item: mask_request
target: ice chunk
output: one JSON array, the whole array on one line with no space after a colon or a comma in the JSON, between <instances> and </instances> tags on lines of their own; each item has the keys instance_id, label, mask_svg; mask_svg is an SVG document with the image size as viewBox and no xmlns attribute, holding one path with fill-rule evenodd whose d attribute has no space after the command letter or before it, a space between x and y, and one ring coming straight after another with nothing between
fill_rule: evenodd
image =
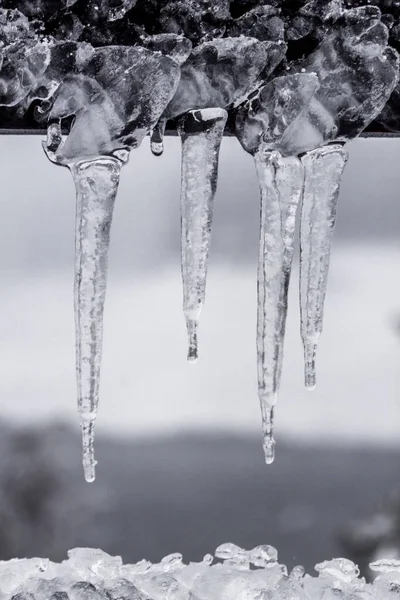
<instances>
[{"instance_id":1,"label":"ice chunk","mask_svg":"<svg viewBox=\"0 0 400 600\"><path fill-rule=\"evenodd\" d=\"M179 121L178 128L182 143L181 192L181 260L183 287L183 307L189 339L188 361L196 361L198 357L197 330L199 317L205 300L206 283L209 249L211 241L211 234L214 200L217 185L219 152L228 113L221 108L190 111Z\"/></svg>"},{"instance_id":2,"label":"ice chunk","mask_svg":"<svg viewBox=\"0 0 400 600\"><path fill-rule=\"evenodd\" d=\"M301 317L301 333L304 347L305 361L305 384L307 388L314 389L316 382L315 369L315 360L317 344L323 325L323 315L332 240L336 219L336 213L342 175L348 159L348 152L341 145L333 145L321 149L317 149L306 154L302 159L305 171L304 189L301 212L300 245L300 295Z\"/></svg>"},{"instance_id":3,"label":"ice chunk","mask_svg":"<svg viewBox=\"0 0 400 600\"><path fill-rule=\"evenodd\" d=\"M306 575L302 566L295 567L289 575L286 567L276 561L258 565L250 569L249 559L258 549L248 551L231 544L224 544L215 551L220 560L212 565L212 558L209 554L204 561L187 565L182 562L181 555L170 555L156 565L143 561L134 565L123 565L119 557L114 558L99 550L77 549L69 553L69 559L60 564L44 561L46 571L42 572L37 569L39 559L12 561L0 564L0 572L6 576L0 579L1 600L46 600L127 600L190 600L258 600L263 597L272 600L394 600L399 595L399 565L392 564L389 569L377 563L371 566L380 572L373 584L366 583L365 578L360 578L358 567L350 561L342 558L330 560L316 566L318 577Z\"/></svg>"},{"instance_id":4,"label":"ice chunk","mask_svg":"<svg viewBox=\"0 0 400 600\"><path fill-rule=\"evenodd\" d=\"M134 148L139 146L146 135L156 124L163 110L175 92L179 80L180 72L179 65L171 58L143 48L115 46L97 49L93 57L80 74L66 77L54 96L54 103L49 116L51 122L75 115L75 121L65 143L58 150L55 157L58 162L65 164L74 160L91 159L101 155L107 155L120 148Z\"/></svg>"},{"instance_id":5,"label":"ice chunk","mask_svg":"<svg viewBox=\"0 0 400 600\"><path fill-rule=\"evenodd\" d=\"M176 117L194 109L213 108L227 108L231 105L239 104L245 100L247 96L263 83L283 57L285 52L285 44L281 42L262 42L253 38L240 37L219 39L204 43L194 49L188 60L182 67L181 79L175 95L168 107L165 116L169 118Z\"/></svg>"},{"instance_id":6,"label":"ice chunk","mask_svg":"<svg viewBox=\"0 0 400 600\"><path fill-rule=\"evenodd\" d=\"M170 33L182 34L189 38L195 43L199 43L208 39L222 37L231 18L230 11L230 0L171 0L168 2L164 2L159 15L160 25L163 31Z\"/></svg>"},{"instance_id":7,"label":"ice chunk","mask_svg":"<svg viewBox=\"0 0 400 600\"><path fill-rule=\"evenodd\" d=\"M17 10L0 8L0 106L14 106L23 100L37 84L38 79L46 72L50 59L50 50L48 44L41 41L26 17Z\"/></svg>"},{"instance_id":8,"label":"ice chunk","mask_svg":"<svg viewBox=\"0 0 400 600\"><path fill-rule=\"evenodd\" d=\"M302 118L304 112L308 111L309 105L319 87L319 81L317 75L313 73L301 73L277 77L263 87L238 109L236 116L235 128L237 137L246 151L254 155L262 145L269 150L276 150L285 155L291 155L284 151L286 147L285 138L291 138L291 131L297 128L296 121Z\"/></svg>"},{"instance_id":9,"label":"ice chunk","mask_svg":"<svg viewBox=\"0 0 400 600\"><path fill-rule=\"evenodd\" d=\"M285 32L283 20L280 17L280 9L267 5L265 6L259 6L247 12L241 17L233 21L232 25L229 29L229 36L234 37L244 35L256 38L263 41L283 41Z\"/></svg>"},{"instance_id":10,"label":"ice chunk","mask_svg":"<svg viewBox=\"0 0 400 600\"><path fill-rule=\"evenodd\" d=\"M180 35L172 34L168 34L157 34L144 39L142 45L150 50L161 53L171 58L181 65L187 60L192 50L192 42L187 38Z\"/></svg>"},{"instance_id":11,"label":"ice chunk","mask_svg":"<svg viewBox=\"0 0 400 600\"><path fill-rule=\"evenodd\" d=\"M399 62L397 52L388 46L388 30L380 20L380 11L374 6L367 6L346 11L329 29L318 48L305 60L296 65L295 70L317 74L320 85L310 103L308 111L304 112L296 122L296 126L285 139L281 151L285 154L297 155L329 142L340 140L347 141L357 136L379 115L390 96L398 80L399 74Z\"/></svg>"}]
</instances>

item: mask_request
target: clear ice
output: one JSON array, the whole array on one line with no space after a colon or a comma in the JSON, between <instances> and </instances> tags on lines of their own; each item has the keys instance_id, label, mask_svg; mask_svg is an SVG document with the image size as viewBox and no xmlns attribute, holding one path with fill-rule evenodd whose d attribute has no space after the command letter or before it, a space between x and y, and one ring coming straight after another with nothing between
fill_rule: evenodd
<instances>
[{"instance_id":1,"label":"clear ice","mask_svg":"<svg viewBox=\"0 0 400 600\"><path fill-rule=\"evenodd\" d=\"M195 362L198 357L198 344L197 333L199 317L205 301L207 270L210 245L215 192L217 187L219 153L228 113L220 107L193 111L183 116L177 123L182 145L181 186L181 263L183 286L183 306L189 342L188 361Z\"/></svg>"},{"instance_id":2,"label":"clear ice","mask_svg":"<svg viewBox=\"0 0 400 600\"><path fill-rule=\"evenodd\" d=\"M181 67L181 79L175 94L166 111L165 116L169 118L175 118L195 109L212 108L227 108L233 105L237 106L247 98L249 94L257 89L284 57L286 47L283 42L260 41L254 38L242 36L238 38L231 38L215 39L209 42L205 42L194 48L187 61Z\"/></svg>"},{"instance_id":3,"label":"clear ice","mask_svg":"<svg viewBox=\"0 0 400 600\"><path fill-rule=\"evenodd\" d=\"M124 163L117 158L103 157L92 161L75 163L70 166L76 188L76 227L75 276L75 308L78 403L78 411L81 423L83 450L83 462L85 478L90 483L95 480L94 438L94 430L99 400L100 371L103 334L103 314L107 282L107 269L110 235L114 206L120 178L120 170Z\"/></svg>"},{"instance_id":4,"label":"clear ice","mask_svg":"<svg viewBox=\"0 0 400 600\"><path fill-rule=\"evenodd\" d=\"M358 135L380 113L398 80L398 57L388 46L388 30L380 21L380 11L375 7L363 7L343 12L339 20L331 26L315 51L305 59L288 66L287 73L269 81L237 109L235 117L235 132L244 149L255 157L261 192L261 226L258 280L258 325L257 334L259 399L261 404L266 462L271 463L274 457L274 409L277 400L282 366L283 346L287 306L287 290L293 253L296 207L301 198L300 227L301 264L300 272L301 331L305 356L305 384L311 390L315 385L315 358L318 338L321 333L331 246L340 184L348 155L342 144ZM284 160L290 177L278 179ZM338 3L333 3L329 11L338 9Z\"/></svg>"},{"instance_id":5,"label":"clear ice","mask_svg":"<svg viewBox=\"0 0 400 600\"><path fill-rule=\"evenodd\" d=\"M85 478L89 482L95 480L94 431L99 399L100 370L103 330L103 313L107 281L107 260L113 211L118 188L121 168L128 160L130 150L139 146L145 136L156 127L161 115L174 93L179 80L179 64L165 55L141 48L108 47L97 49L82 73L66 78L57 91L50 111L47 139L43 146L48 158L56 164L69 167L75 182L77 203L76 218L75 285L76 360L78 396L78 410L81 422L83 449L83 462ZM64 140L61 128L62 119L71 115L75 117L70 133ZM132 98L132 89L136 95Z\"/></svg>"},{"instance_id":6,"label":"clear ice","mask_svg":"<svg viewBox=\"0 0 400 600\"><path fill-rule=\"evenodd\" d=\"M323 328L323 316L332 241L336 219L337 205L342 177L348 158L348 152L340 145L332 145L309 152L301 158L305 173L300 225L300 297L301 319L301 334L304 347L305 367L305 386L311 390L316 386L315 360L318 340Z\"/></svg>"},{"instance_id":7,"label":"clear ice","mask_svg":"<svg viewBox=\"0 0 400 600\"><path fill-rule=\"evenodd\" d=\"M274 422L274 409L278 395L281 377L288 298L288 291L294 248L296 214L303 187L303 168L301 162L295 157L284 158L276 151L267 151L262 148L254 155L260 189L261 206L260 213L260 236L258 274L257 347L258 377L258 390L262 416L265 459L268 465L274 461L275 444L273 428Z\"/></svg>"},{"instance_id":8,"label":"clear ice","mask_svg":"<svg viewBox=\"0 0 400 600\"><path fill-rule=\"evenodd\" d=\"M3 600L49 599L54 600L74 600L88 598L108 598L112 600L188 600L192 598L200 600L236 600L240 598L255 600L262 598L273 600L393 600L398 597L400 581L400 561L386 560L371 563L370 568L377 576L371 584L361 577L357 565L344 558L334 559L315 565L316 576L307 575L302 566L296 566L289 572L286 566L279 563L276 549L266 545L248 551L228 542L218 547L214 557L208 553L201 562L184 563L181 554L171 554L156 565L144 560L134 564L123 564L121 557L113 557L98 549L77 548L68 552L68 559L60 563L54 563L46 559L16 559L0 562L0 595Z\"/></svg>"}]
</instances>

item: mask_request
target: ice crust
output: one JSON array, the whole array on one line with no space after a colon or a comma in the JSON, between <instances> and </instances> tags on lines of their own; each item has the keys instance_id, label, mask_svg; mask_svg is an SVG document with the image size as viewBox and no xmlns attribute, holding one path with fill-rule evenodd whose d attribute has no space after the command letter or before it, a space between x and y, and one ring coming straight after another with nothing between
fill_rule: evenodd
<instances>
[{"instance_id":1,"label":"ice crust","mask_svg":"<svg viewBox=\"0 0 400 600\"><path fill-rule=\"evenodd\" d=\"M170 48L174 37L185 38L180 46L191 45L196 48L183 70L182 82L190 79L193 99L199 96L199 84L203 78L204 96L210 97L209 79L213 80L211 87L219 89L219 108L230 108L231 95L234 103L252 92L257 62L262 60L261 46L251 56L250 49L235 49L233 39L243 36L265 44L286 43L276 75L283 75L286 69L306 68L307 72L328 66L329 76L337 79L338 75L332 72L332 60L336 59L338 69L344 60L356 65L357 55L370 56L370 67L360 66L358 80L373 85L370 103L374 110L372 127L395 131L400 130L399 103L388 99L388 109L379 111L380 102L375 103L375 94L380 83L385 84L385 69L371 58L374 51L387 43L394 49L400 49L400 9L395 2L384 0L274 0L169 0L0 0L0 128L16 124L32 128L43 123L37 110L32 116L31 108L39 99L50 98L66 76L81 72L78 55L86 52L88 46L101 47L121 45L131 47L141 46L168 54L167 44L155 40L155 36L170 36ZM230 79L234 79L235 91L225 95L221 79L227 77L227 72L212 68L212 50L203 44L214 44L214 55L229 60L223 49L232 48L237 54L244 53L239 72L227 64ZM346 42L364 25L363 4L380 19L382 12L382 22L354 46ZM363 124L351 111L350 105L335 126L344 128L344 134L353 137L353 129L366 128L372 119ZM349 102L349 95L358 101L358 93L346 76L338 87L337 97L343 93L343 101ZM322 43L319 51L325 52L324 64L310 63L315 46ZM244 74L251 66L247 92L237 89L246 82L238 82L237 72ZM195 102L186 110L216 107L202 99L201 103ZM355 11L353 33L343 9ZM255 87L266 84L271 69L266 68ZM390 50L385 52L388 72L396 57ZM185 99L181 84L178 90L177 105ZM274 62L272 49L264 65ZM335 52L330 54L333 39L336 45ZM188 54L181 53L181 65ZM170 52L176 56L180 53L176 48Z\"/></svg>"},{"instance_id":2,"label":"ice crust","mask_svg":"<svg viewBox=\"0 0 400 600\"><path fill-rule=\"evenodd\" d=\"M371 568L377 576L372 585L359 576L357 565L346 559L334 559L316 565L317 576L306 575L302 567L297 566L289 573L285 565L279 564L276 549L270 546L259 546L248 552L232 544L222 544L215 552L216 562L212 555L206 555L202 562L185 564L180 554L172 554L162 559L160 563L154 564L144 560L132 565L124 565L120 557L113 557L97 549L76 548L68 553L68 559L59 564L41 558L17 559L0 563L0 595L3 600L159 600L188 600L192 598L200 600L234 599L255 600L261 597L271 600L391 600L398 597L400 581L400 561L380 561L372 564Z\"/></svg>"}]
</instances>

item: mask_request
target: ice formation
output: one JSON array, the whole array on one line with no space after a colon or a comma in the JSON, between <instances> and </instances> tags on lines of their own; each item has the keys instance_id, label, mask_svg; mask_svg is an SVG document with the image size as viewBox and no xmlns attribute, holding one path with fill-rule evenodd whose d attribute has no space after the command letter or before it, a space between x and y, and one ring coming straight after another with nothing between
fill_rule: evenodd
<instances>
[{"instance_id":1,"label":"ice formation","mask_svg":"<svg viewBox=\"0 0 400 600\"><path fill-rule=\"evenodd\" d=\"M189 339L188 361L196 361L198 357L197 333L199 316L205 300L207 269L211 234L214 198L217 185L219 151L228 115L225 109L240 102L256 89L262 80L269 75L282 59L285 47L283 43L263 42L242 36L238 38L218 40L200 45L182 66L181 80L174 98L165 113L165 119L184 113L177 123L182 142L182 171L181 198L183 307ZM188 107L199 109L187 111Z\"/></svg>"},{"instance_id":2,"label":"ice formation","mask_svg":"<svg viewBox=\"0 0 400 600\"><path fill-rule=\"evenodd\" d=\"M152 130L172 96L179 80L179 66L174 60L163 55L141 48L112 47L97 50L81 74L67 77L56 93L49 117L48 140L43 146L51 162L69 167L75 181L77 198L75 272L75 308L77 359L78 407L80 416L83 442L83 461L86 481L95 481L94 439L94 426L98 405L104 305L107 279L107 260L113 211L122 165L127 162L130 149L138 147L146 135ZM65 142L61 133L61 119L75 115L75 121Z\"/></svg>"},{"instance_id":3,"label":"ice formation","mask_svg":"<svg viewBox=\"0 0 400 600\"><path fill-rule=\"evenodd\" d=\"M347 160L347 151L342 147L343 143L357 136L382 110L396 84L398 77L398 57L388 46L388 32L380 20L380 12L374 7L363 7L343 12L316 50L306 60L295 64L289 72L269 82L238 109L236 117L236 133L244 149L254 155L261 192L261 219L258 287L258 385L264 432L264 449L267 464L272 462L274 454L273 421L281 374L287 303L287 295L293 251L294 223L297 205L301 202L300 219L300 250L301 258L300 281L301 330L305 357L305 384L310 390L315 387L315 361L318 337L321 333L331 246L341 179ZM278 180L284 158L301 156L302 168L292 163L292 172ZM276 269L280 269L281 282L277 284Z\"/></svg>"},{"instance_id":4,"label":"ice formation","mask_svg":"<svg viewBox=\"0 0 400 600\"><path fill-rule=\"evenodd\" d=\"M180 554L172 554L162 559L160 563L153 564L145 560L132 565L123 564L121 557L113 557L97 549L76 548L68 553L68 559L59 564L41 558L19 559L0 562L0 595L5 600L78 599L101 598L115 600L166 600L183 600L191 598L206 600L238 598L256 599L262 597L271 600L326 600L336 598L346 600L391 600L398 597L400 581L400 562L393 560L381 560L370 565L377 576L372 583L366 583L365 579L360 577L358 567L347 559L335 559L315 565L317 576L307 575L301 566L296 566L289 573L285 565L279 563L277 552L272 546L260 546L248 551L229 543L221 545L215 552L216 562L211 554L206 555L202 562L185 564Z\"/></svg>"},{"instance_id":5,"label":"ice formation","mask_svg":"<svg viewBox=\"0 0 400 600\"><path fill-rule=\"evenodd\" d=\"M199 316L205 300L205 294L208 258L211 236L213 210L218 174L218 159L220 147L227 118L227 112L219 107L192 111L184 115L177 125L182 142L181 227L181 241L183 292L183 306L189 340L188 361L196 361L198 357L197 331Z\"/></svg>"},{"instance_id":6,"label":"ice formation","mask_svg":"<svg viewBox=\"0 0 400 600\"><path fill-rule=\"evenodd\" d=\"M152 154L162 155L164 133L177 128L182 144L181 195L183 305L189 339L188 359L197 359L197 326L204 300L221 139L227 130L235 134L246 151L254 157L260 190L261 215L258 279L257 341L258 363L258 390L262 413L266 462L272 462L274 455L274 412L281 378L289 280L294 249L296 217L299 213L301 269L300 280L301 329L305 353L305 383L311 389L315 384L315 359L318 338L321 332L331 245L341 178L348 158L344 145L370 127L400 130L399 85L400 11L395 2L350 0L199 0L62 0L54 12L54 0L0 0L0 127L49 127L44 149L51 162L70 168L76 185L77 207L75 289L78 401L83 437L85 477L94 480L93 435L98 402L102 337L102 321L107 279L107 258L112 217L121 167L149 133Z\"/></svg>"}]
</instances>

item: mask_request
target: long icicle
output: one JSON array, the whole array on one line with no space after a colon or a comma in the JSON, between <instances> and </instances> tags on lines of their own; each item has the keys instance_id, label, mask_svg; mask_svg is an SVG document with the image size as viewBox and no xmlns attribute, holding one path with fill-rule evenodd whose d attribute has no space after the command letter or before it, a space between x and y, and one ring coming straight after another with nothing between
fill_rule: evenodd
<instances>
[{"instance_id":1,"label":"long icicle","mask_svg":"<svg viewBox=\"0 0 400 600\"><path fill-rule=\"evenodd\" d=\"M308 152L302 159L305 171L305 177L300 227L300 290L301 334L304 346L305 368L305 386L311 390L315 388L316 382L315 362L318 340L323 328L323 316L332 241L336 219L337 204L343 172L348 160L348 153L340 144L336 144Z\"/></svg>"},{"instance_id":2,"label":"long icicle","mask_svg":"<svg viewBox=\"0 0 400 600\"><path fill-rule=\"evenodd\" d=\"M273 428L274 411L279 391L282 367L284 339L287 313L288 291L294 248L296 213L300 201L303 185L303 168L301 162L295 157L284 158L277 152L268 152L261 149L254 155L260 190L260 234L258 280L257 346L258 366L258 387L262 416L265 460L267 464L273 463L275 452L275 444Z\"/></svg>"},{"instance_id":3,"label":"long icicle","mask_svg":"<svg viewBox=\"0 0 400 600\"><path fill-rule=\"evenodd\" d=\"M178 130L182 143L181 190L181 260L183 287L183 307L189 339L188 360L194 362L198 357L197 332L199 318L205 299L207 268L211 234L214 200L217 185L219 152L227 117L227 112L219 108L190 111L181 118L178 124Z\"/></svg>"},{"instance_id":4,"label":"long icicle","mask_svg":"<svg viewBox=\"0 0 400 600\"><path fill-rule=\"evenodd\" d=\"M86 481L90 482L95 480L94 437L94 429L99 399L99 385L103 330L103 311L106 292L108 252L114 205L119 183L120 171L123 163L114 157L103 157L90 161L78 162L69 166L75 182L77 203L76 212L75 292L76 354L76 362L78 393L78 410L81 422L83 449L83 467Z\"/></svg>"}]
</instances>

